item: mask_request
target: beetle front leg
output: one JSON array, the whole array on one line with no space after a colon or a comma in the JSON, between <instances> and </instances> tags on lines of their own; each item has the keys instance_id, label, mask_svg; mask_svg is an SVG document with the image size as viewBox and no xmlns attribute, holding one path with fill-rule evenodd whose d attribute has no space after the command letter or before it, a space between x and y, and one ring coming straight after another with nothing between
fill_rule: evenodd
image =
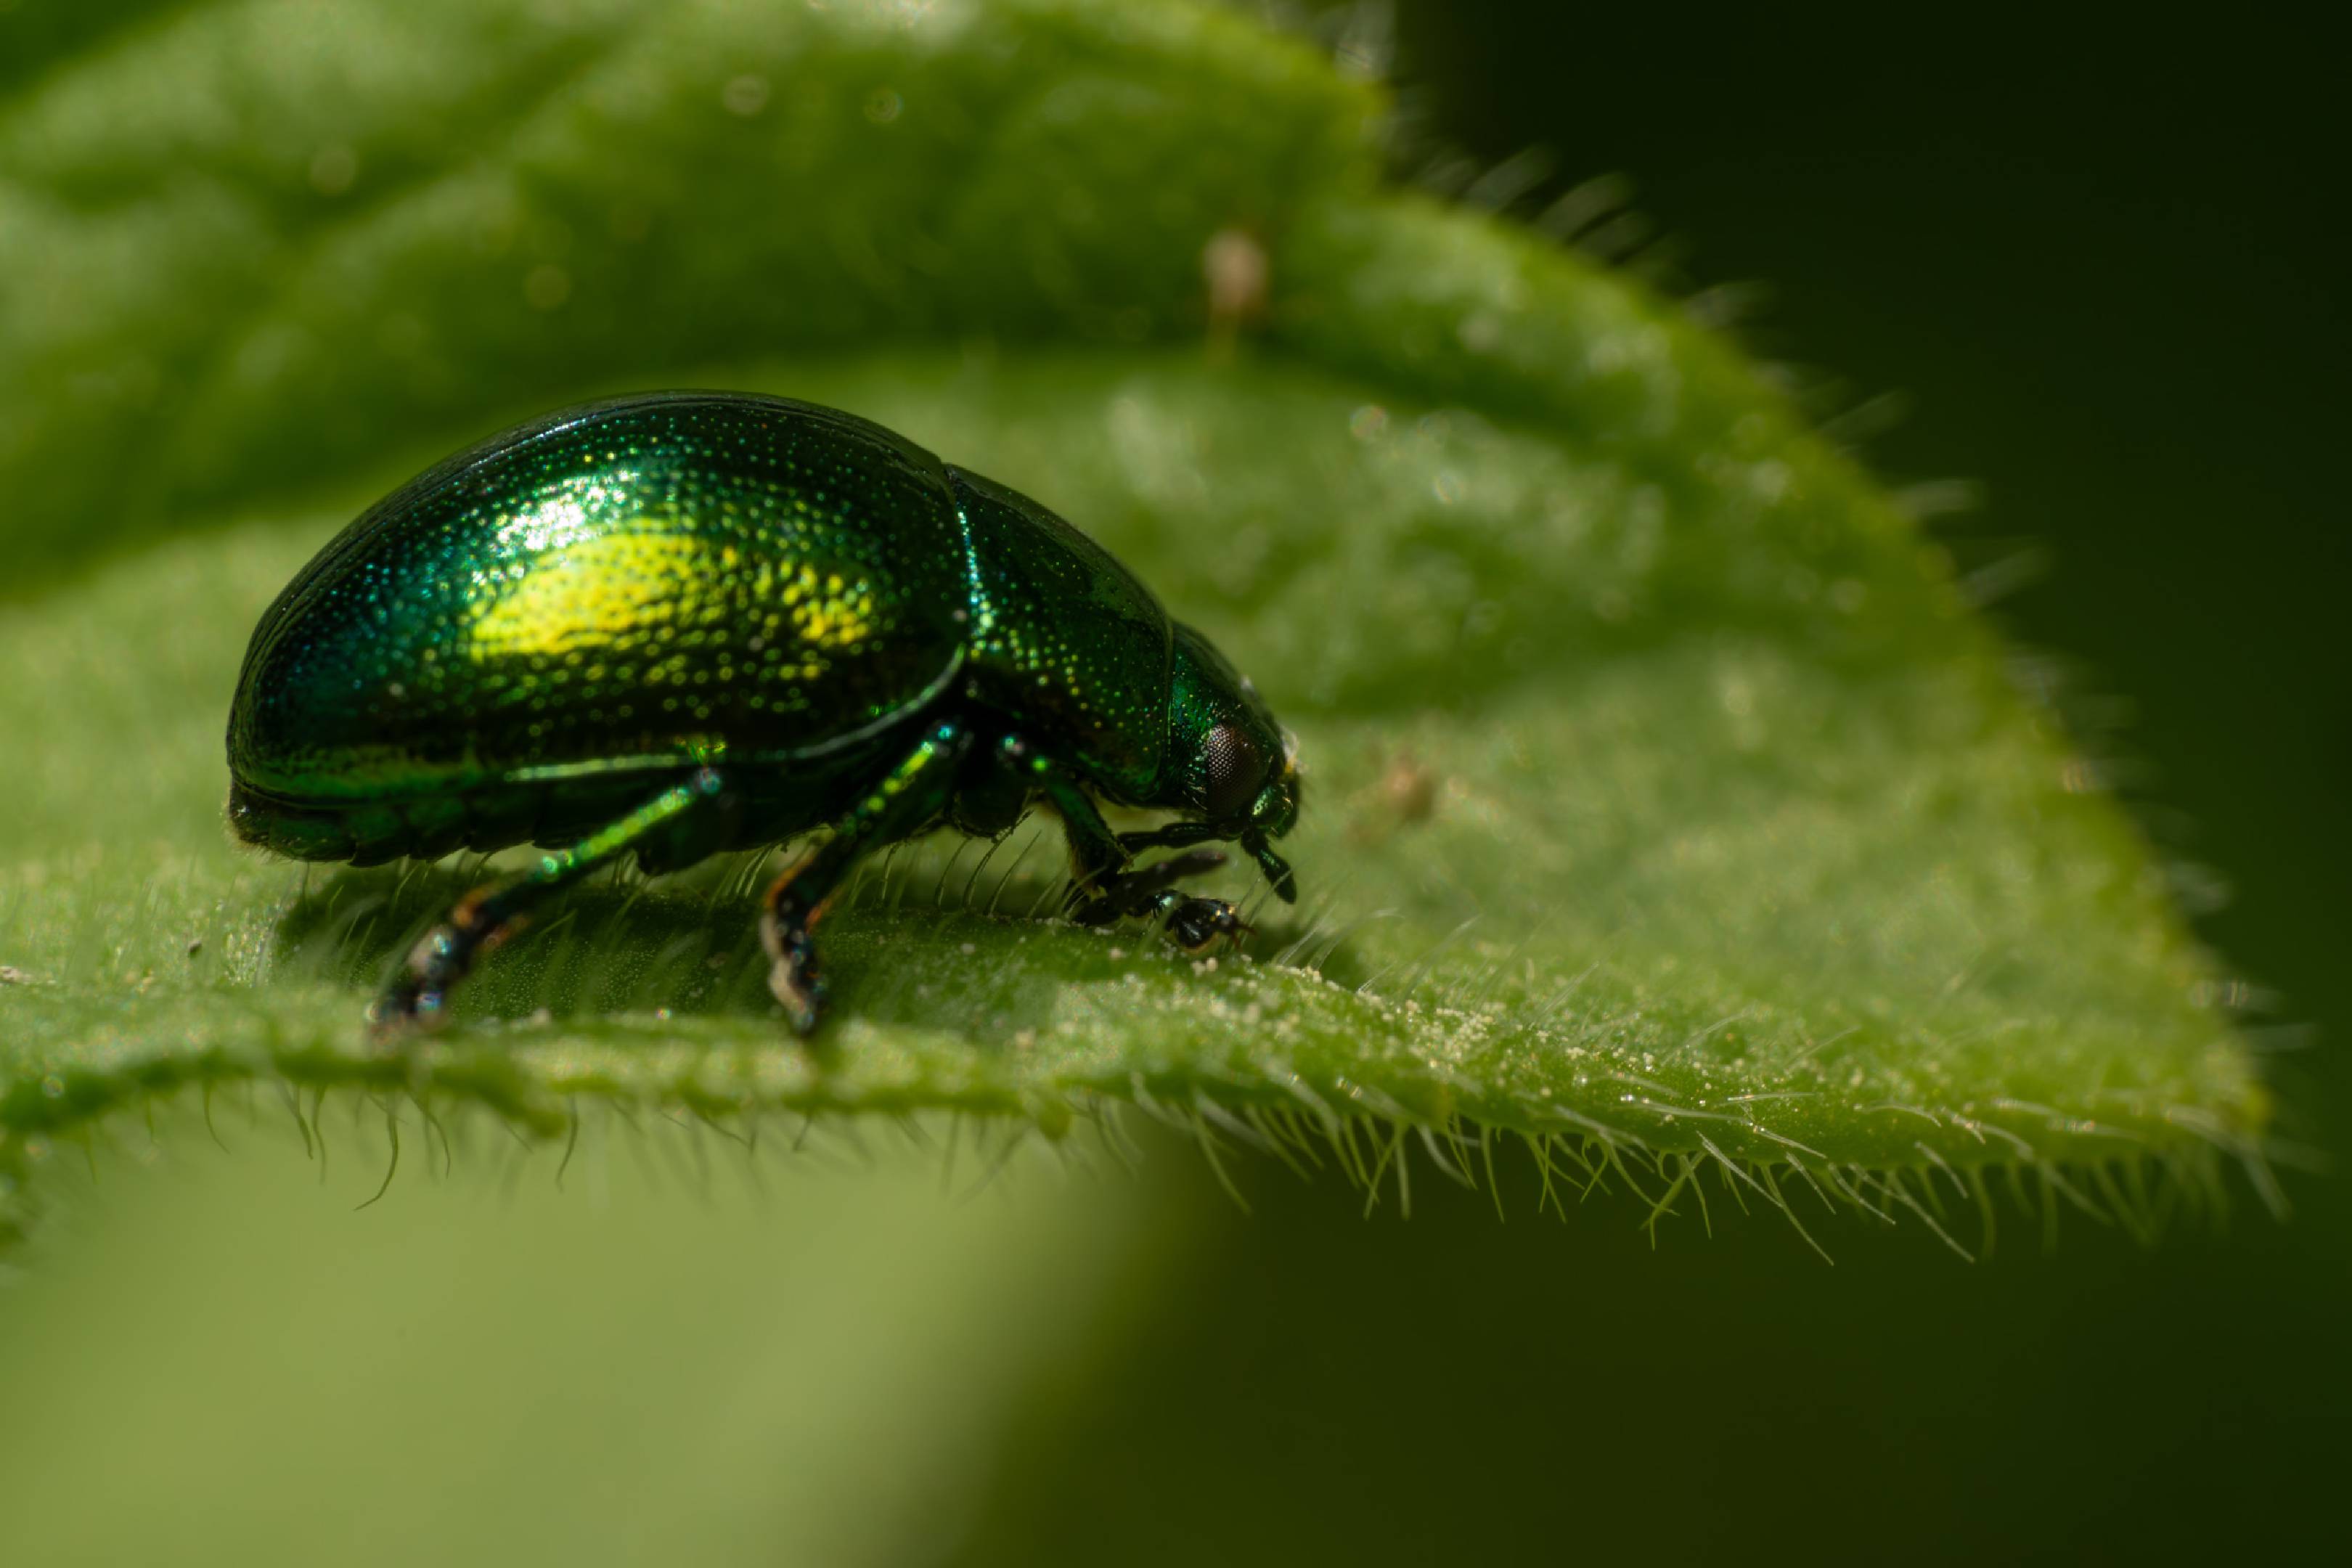
<instances>
[{"instance_id":1,"label":"beetle front leg","mask_svg":"<svg viewBox=\"0 0 2352 1568\"><path fill-rule=\"evenodd\" d=\"M781 876L766 893L761 928L761 942L772 960L769 985L798 1034L808 1036L820 1023L828 994L812 934L848 873L866 854L918 830L947 807L971 737L964 725L946 721L879 781L835 827L832 837Z\"/></svg>"},{"instance_id":2,"label":"beetle front leg","mask_svg":"<svg viewBox=\"0 0 2352 1568\"><path fill-rule=\"evenodd\" d=\"M1062 818L1076 873L1064 911L1076 924L1104 925L1124 918L1165 915L1168 935L1190 952L1249 930L1230 901L1176 891L1174 882L1221 867L1226 857L1215 849L1196 848L1146 868L1131 868L1132 856L1120 837L1112 832L1093 802L1068 773L1015 737L1003 742L1006 760L1024 769Z\"/></svg>"},{"instance_id":3,"label":"beetle front leg","mask_svg":"<svg viewBox=\"0 0 2352 1568\"><path fill-rule=\"evenodd\" d=\"M469 973L475 963L522 929L542 900L648 841L691 813L709 810L719 802L724 788L720 775L707 767L665 791L631 814L568 849L543 855L533 870L508 881L477 889L459 900L444 919L416 942L366 1016L373 1036L381 1042L441 1020L449 992Z\"/></svg>"},{"instance_id":4,"label":"beetle front leg","mask_svg":"<svg viewBox=\"0 0 2352 1568\"><path fill-rule=\"evenodd\" d=\"M1181 879L1211 871L1225 863L1225 856L1215 849L1195 848L1148 867L1121 872L1102 896L1071 912L1074 922L1084 925L1106 924L1124 917L1164 916L1167 934L1187 952L1200 952L1222 939L1235 937L1251 930L1233 904L1223 900L1183 893L1172 887Z\"/></svg>"}]
</instances>

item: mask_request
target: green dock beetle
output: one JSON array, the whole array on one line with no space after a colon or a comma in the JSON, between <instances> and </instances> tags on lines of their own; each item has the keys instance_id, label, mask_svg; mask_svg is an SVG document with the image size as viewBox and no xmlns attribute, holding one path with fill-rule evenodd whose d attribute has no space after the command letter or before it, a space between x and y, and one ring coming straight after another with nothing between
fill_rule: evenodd
<instances>
[{"instance_id":1,"label":"green dock beetle","mask_svg":"<svg viewBox=\"0 0 2352 1568\"><path fill-rule=\"evenodd\" d=\"M1157 915L1176 942L1196 950L1243 928L1231 903L1180 892L1175 884L1223 861L1208 841L1238 840L1286 901L1297 897L1291 870L1269 845L1294 825L1300 786L1288 740L1250 683L1105 550L1045 507L861 418L806 403L730 393L660 393L564 410L499 436L426 471L362 514L295 576L262 617L247 650L228 724L229 821L241 839L299 858L366 864L531 843L548 849L530 871L468 894L405 955L369 1015L381 1032L436 1019L453 986L551 893L631 853L647 874L830 828L767 892L761 927L774 993L801 1033L816 1027L826 996L811 931L862 857L938 826L1001 837L1040 799L1062 819L1074 868L1066 911L1082 924ZM1115 835L1097 799L1179 814L1157 829ZM1184 852L1146 868L1134 856L1155 846Z\"/></svg>"}]
</instances>

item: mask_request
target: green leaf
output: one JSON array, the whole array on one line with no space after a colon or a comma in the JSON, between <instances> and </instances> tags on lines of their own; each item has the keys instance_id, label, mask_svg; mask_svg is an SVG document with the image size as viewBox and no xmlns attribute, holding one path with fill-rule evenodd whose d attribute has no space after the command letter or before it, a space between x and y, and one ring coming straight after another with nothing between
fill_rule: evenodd
<instances>
[{"instance_id":1,"label":"green leaf","mask_svg":"<svg viewBox=\"0 0 2352 1568\"><path fill-rule=\"evenodd\" d=\"M0 631L0 731L15 757L0 834L0 1170L18 1181L151 1097L240 1080L487 1103L533 1133L562 1137L581 1095L734 1119L943 1107L1026 1119L1050 1136L1116 1102L1402 1184L1410 1131L1442 1168L1474 1166L1511 1132L1565 1179L1628 1185L1664 1210L1696 1175L1782 1207L1791 1184L1923 1220L2002 1166L2139 1227L2210 1185L2222 1152L2258 1163L2264 1095L2150 856L1900 510L1737 352L1643 289L1496 221L1381 190L1371 167L1380 103L1310 51L1227 14L1148 4L786 9L610 4L565 11L472 5L182 7L51 63L0 114L0 462L24 572ZM825 926L839 1006L822 1063L785 1037L753 934L759 859L585 889L475 977L453 1028L406 1062L366 1051L358 1009L389 959L482 868L298 868L233 850L220 826L222 719L244 637L274 591L356 506L438 450L541 405L661 383L781 390L873 416L1077 519L1236 658L1298 731L1309 773L1297 916L1261 900L1247 951L1196 963L1139 931L1086 932L1047 920L1060 860L1043 822L1000 848L938 840L875 868ZM1270 295L1212 312L1202 267L1206 256L1264 261Z\"/></svg>"}]
</instances>

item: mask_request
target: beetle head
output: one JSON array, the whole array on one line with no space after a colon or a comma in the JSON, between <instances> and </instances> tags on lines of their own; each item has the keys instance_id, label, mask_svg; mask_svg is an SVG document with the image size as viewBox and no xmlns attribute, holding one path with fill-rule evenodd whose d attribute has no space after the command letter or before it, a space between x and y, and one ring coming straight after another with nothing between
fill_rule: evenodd
<instances>
[{"instance_id":1,"label":"beetle head","mask_svg":"<svg viewBox=\"0 0 2352 1568\"><path fill-rule=\"evenodd\" d=\"M1167 773L1174 797L1163 803L1197 813L1216 837L1237 840L1262 868L1279 898L1294 902L1297 886L1288 866L1267 842L1288 833L1297 817L1300 791L1296 743L1276 721L1255 687L1196 631L1179 623L1175 628Z\"/></svg>"}]
</instances>

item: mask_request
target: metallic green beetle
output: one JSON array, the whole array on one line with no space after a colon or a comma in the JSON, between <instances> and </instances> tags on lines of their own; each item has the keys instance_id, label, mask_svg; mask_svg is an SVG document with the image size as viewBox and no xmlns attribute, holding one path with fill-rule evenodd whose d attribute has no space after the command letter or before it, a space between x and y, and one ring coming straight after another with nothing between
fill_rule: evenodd
<instances>
[{"instance_id":1,"label":"metallic green beetle","mask_svg":"<svg viewBox=\"0 0 2352 1568\"><path fill-rule=\"evenodd\" d=\"M830 825L832 834L769 889L761 925L774 993L801 1033L816 1027L826 995L810 931L861 857L939 825L998 837L1040 797L1061 816L1075 870L1067 911L1083 924L1159 914L1178 943L1197 950L1243 928L1232 904L1176 891L1176 882L1222 862L1207 840L1238 840L1287 901L1296 884L1269 842L1292 828L1300 799L1294 748L1248 680L1103 549L1043 506L852 415L782 398L686 391L637 395L562 411L499 436L425 472L360 516L289 583L257 625L228 723L229 820L240 838L299 858L363 863L531 843L551 847L530 872L467 895L404 958L369 1015L380 1033L437 1019L451 988L549 894L632 851L649 875ZM1181 815L1152 831L1113 834L1095 797ZM1187 850L1148 868L1132 859L1151 846Z\"/></svg>"}]
</instances>

